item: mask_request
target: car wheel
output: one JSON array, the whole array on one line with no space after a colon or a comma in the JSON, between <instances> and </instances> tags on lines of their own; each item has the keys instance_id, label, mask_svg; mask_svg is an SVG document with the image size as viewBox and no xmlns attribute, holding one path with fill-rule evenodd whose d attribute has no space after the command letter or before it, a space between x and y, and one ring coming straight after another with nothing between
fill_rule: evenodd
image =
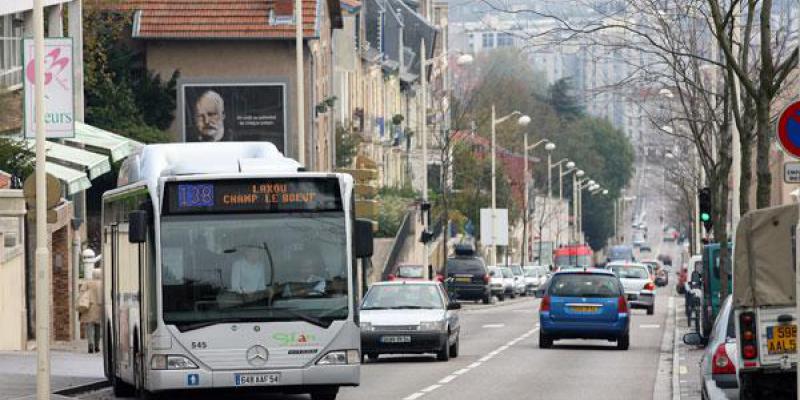
<instances>
[{"instance_id":1,"label":"car wheel","mask_svg":"<svg viewBox=\"0 0 800 400\"><path fill-rule=\"evenodd\" d=\"M553 339L548 335L540 331L539 336L539 347L542 349L548 349L552 347L553 343Z\"/></svg>"},{"instance_id":2,"label":"car wheel","mask_svg":"<svg viewBox=\"0 0 800 400\"><path fill-rule=\"evenodd\" d=\"M460 339L457 335L455 342L450 346L449 351L450 357L454 358L458 357L459 349L459 343Z\"/></svg>"},{"instance_id":3,"label":"car wheel","mask_svg":"<svg viewBox=\"0 0 800 400\"><path fill-rule=\"evenodd\" d=\"M647 315L653 315L654 313L654 305L652 305L647 308Z\"/></svg>"},{"instance_id":4,"label":"car wheel","mask_svg":"<svg viewBox=\"0 0 800 400\"><path fill-rule=\"evenodd\" d=\"M497 294L497 297L499 301L503 301L505 300L505 296L503 294L499 294L498 296Z\"/></svg>"},{"instance_id":5,"label":"car wheel","mask_svg":"<svg viewBox=\"0 0 800 400\"><path fill-rule=\"evenodd\" d=\"M338 388L331 388L333 389L328 389L315 391L310 393L312 400L335 400L338 394Z\"/></svg>"},{"instance_id":6,"label":"car wheel","mask_svg":"<svg viewBox=\"0 0 800 400\"><path fill-rule=\"evenodd\" d=\"M490 296L485 296L482 300L483 304L490 304L491 302L491 296L489 295Z\"/></svg>"},{"instance_id":7,"label":"car wheel","mask_svg":"<svg viewBox=\"0 0 800 400\"><path fill-rule=\"evenodd\" d=\"M512 290L511 296L510 294L511 299L515 299L517 296L516 291L514 290Z\"/></svg>"},{"instance_id":8,"label":"car wheel","mask_svg":"<svg viewBox=\"0 0 800 400\"><path fill-rule=\"evenodd\" d=\"M451 355L450 352L450 348L449 343L445 342L442 347L437 353L437 360L440 361L449 361Z\"/></svg>"},{"instance_id":9,"label":"car wheel","mask_svg":"<svg viewBox=\"0 0 800 400\"><path fill-rule=\"evenodd\" d=\"M627 333L622 336L620 336L617 340L617 349L620 350L628 350L629 346L629 334Z\"/></svg>"},{"instance_id":10,"label":"car wheel","mask_svg":"<svg viewBox=\"0 0 800 400\"><path fill-rule=\"evenodd\" d=\"M379 357L379 354L377 353L367 353L366 356L369 361L377 361Z\"/></svg>"}]
</instances>

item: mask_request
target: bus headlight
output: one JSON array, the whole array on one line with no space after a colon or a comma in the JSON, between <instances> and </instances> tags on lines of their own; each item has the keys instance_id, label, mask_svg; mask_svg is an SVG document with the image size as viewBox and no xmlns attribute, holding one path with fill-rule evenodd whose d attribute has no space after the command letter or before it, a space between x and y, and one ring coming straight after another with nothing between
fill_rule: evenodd
<instances>
[{"instance_id":1,"label":"bus headlight","mask_svg":"<svg viewBox=\"0 0 800 400\"><path fill-rule=\"evenodd\" d=\"M419 331L443 331L445 326L444 321L426 321L420 322L419 327Z\"/></svg>"},{"instance_id":2,"label":"bus headlight","mask_svg":"<svg viewBox=\"0 0 800 400\"><path fill-rule=\"evenodd\" d=\"M317 363L317 365L334 365L357 364L360 362L360 359L358 350L343 350L341 351L333 351L328 353L320 359Z\"/></svg>"},{"instance_id":3,"label":"bus headlight","mask_svg":"<svg viewBox=\"0 0 800 400\"><path fill-rule=\"evenodd\" d=\"M156 370L173 370L196 369L199 367L194 362L185 356L177 355L154 355L151 360L151 369Z\"/></svg>"},{"instance_id":4,"label":"bus headlight","mask_svg":"<svg viewBox=\"0 0 800 400\"><path fill-rule=\"evenodd\" d=\"M373 325L370 322L362 321L360 323L360 328L362 332L370 332L375 331L375 329Z\"/></svg>"}]
</instances>

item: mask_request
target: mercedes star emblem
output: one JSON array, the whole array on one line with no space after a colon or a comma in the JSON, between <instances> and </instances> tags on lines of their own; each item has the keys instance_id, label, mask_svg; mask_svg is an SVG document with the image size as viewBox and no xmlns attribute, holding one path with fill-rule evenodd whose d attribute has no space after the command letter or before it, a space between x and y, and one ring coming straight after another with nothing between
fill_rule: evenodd
<instances>
[{"instance_id":1,"label":"mercedes star emblem","mask_svg":"<svg viewBox=\"0 0 800 400\"><path fill-rule=\"evenodd\" d=\"M263 366L267 363L268 357L268 352L266 348L259 345L255 345L247 350L246 357L248 362L251 366L258 367Z\"/></svg>"}]
</instances>

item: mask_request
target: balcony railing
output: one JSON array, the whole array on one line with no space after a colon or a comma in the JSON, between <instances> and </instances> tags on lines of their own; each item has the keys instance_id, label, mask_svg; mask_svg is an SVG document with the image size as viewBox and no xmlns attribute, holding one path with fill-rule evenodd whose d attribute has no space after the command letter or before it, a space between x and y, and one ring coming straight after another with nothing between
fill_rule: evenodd
<instances>
[{"instance_id":1,"label":"balcony railing","mask_svg":"<svg viewBox=\"0 0 800 400\"><path fill-rule=\"evenodd\" d=\"M23 73L21 51L21 37L15 36L0 36L0 91L11 90L19 90L22 86Z\"/></svg>"}]
</instances>

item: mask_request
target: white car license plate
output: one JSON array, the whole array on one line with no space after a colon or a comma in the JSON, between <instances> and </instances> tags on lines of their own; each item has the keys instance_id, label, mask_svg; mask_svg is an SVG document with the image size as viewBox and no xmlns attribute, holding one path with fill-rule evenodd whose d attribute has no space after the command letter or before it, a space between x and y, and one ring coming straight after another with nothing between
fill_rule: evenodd
<instances>
[{"instance_id":1,"label":"white car license plate","mask_svg":"<svg viewBox=\"0 0 800 400\"><path fill-rule=\"evenodd\" d=\"M266 373L264 374L235 374L235 380L236 386L248 386L271 385L275 385L280 383L280 373Z\"/></svg>"},{"instance_id":2,"label":"white car license plate","mask_svg":"<svg viewBox=\"0 0 800 400\"><path fill-rule=\"evenodd\" d=\"M410 343L411 341L411 337L406 335L407 336L382 336L380 340L383 343Z\"/></svg>"}]
</instances>

